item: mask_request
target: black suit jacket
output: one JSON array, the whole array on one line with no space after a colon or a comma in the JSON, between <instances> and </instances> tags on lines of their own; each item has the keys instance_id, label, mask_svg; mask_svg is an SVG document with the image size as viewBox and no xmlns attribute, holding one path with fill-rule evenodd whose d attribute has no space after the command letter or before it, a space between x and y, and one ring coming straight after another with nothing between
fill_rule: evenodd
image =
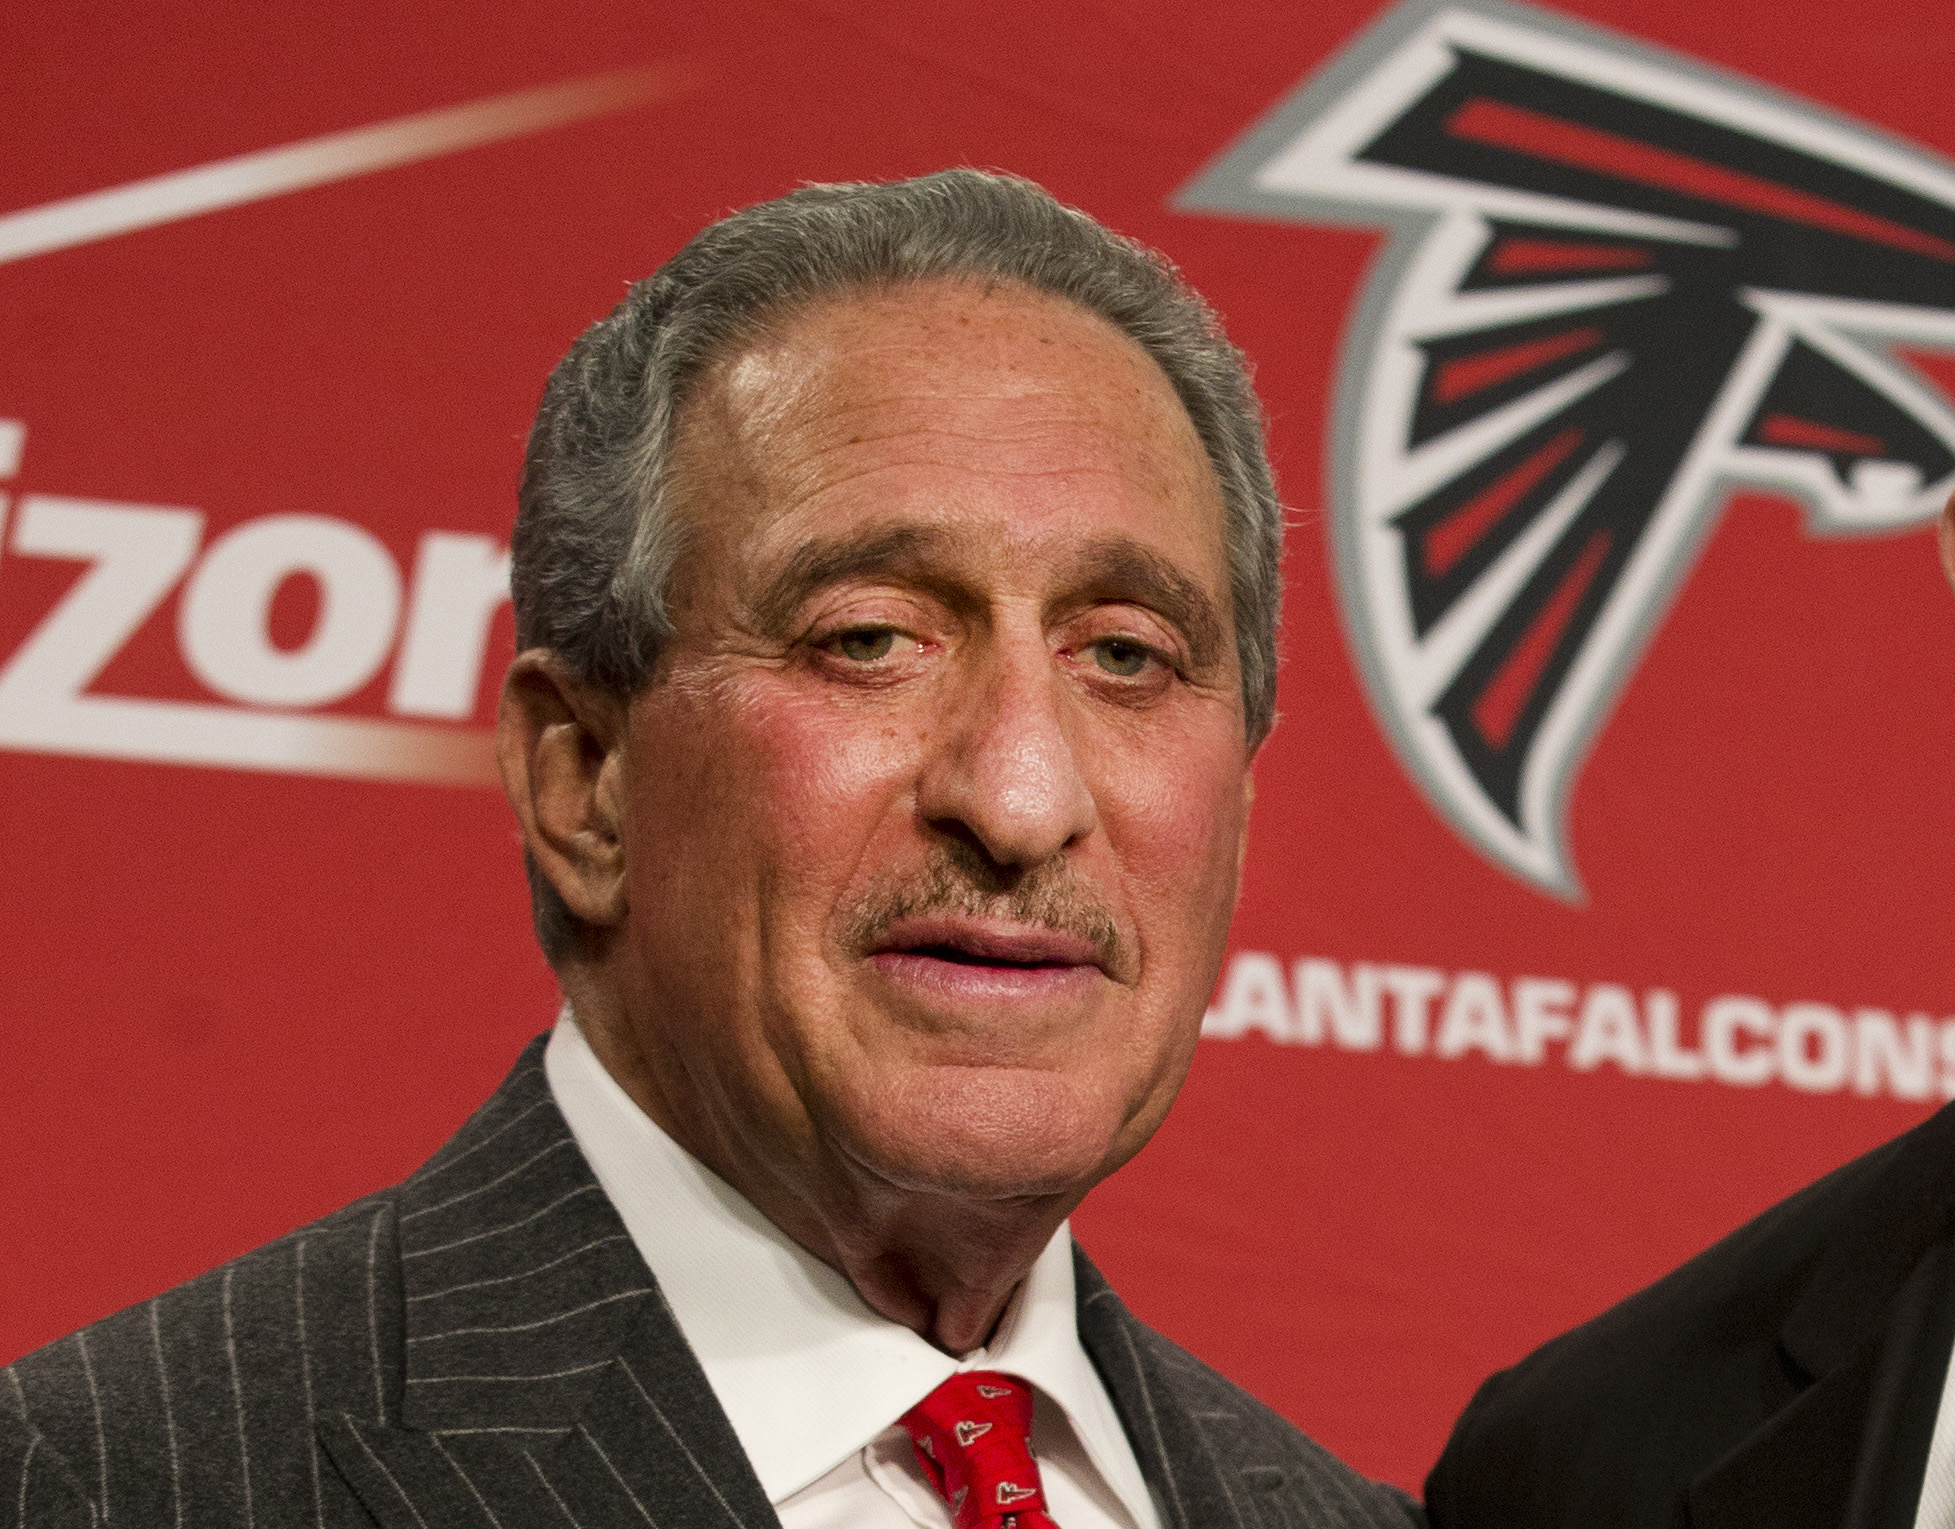
<instances>
[{"instance_id":1,"label":"black suit jacket","mask_svg":"<svg viewBox=\"0 0 1955 1529\"><path fill-rule=\"evenodd\" d=\"M1659 1282L1486 1382L1460 1420L1426 1487L1428 1512L1441 1529L1535 1529L1540 1526L1724 1529L1911 1529L1955 1326L1955 1105L1781 1203Z\"/></svg>"},{"instance_id":2,"label":"black suit jacket","mask_svg":"<svg viewBox=\"0 0 1955 1529\"><path fill-rule=\"evenodd\" d=\"M589 1170L546 1086L538 1041L495 1095L415 1176L204 1276L27 1356L0 1375L0 1524L186 1529L546 1529L766 1529L778 1522L731 1428L622 1224ZM1137 1321L1083 1256L1078 1263L1079 1328L1172 1529L1393 1526L1415 1521L1409 1499L1358 1477L1252 1398Z\"/></svg>"}]
</instances>

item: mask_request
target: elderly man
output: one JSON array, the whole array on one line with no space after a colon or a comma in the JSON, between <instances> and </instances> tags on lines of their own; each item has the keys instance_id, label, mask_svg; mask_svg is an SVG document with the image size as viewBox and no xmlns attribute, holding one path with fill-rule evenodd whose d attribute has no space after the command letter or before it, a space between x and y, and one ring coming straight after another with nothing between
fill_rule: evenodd
<instances>
[{"instance_id":1,"label":"elderly man","mask_svg":"<svg viewBox=\"0 0 1955 1529\"><path fill-rule=\"evenodd\" d=\"M581 339L551 380L530 445L514 548L519 646L499 720L501 768L525 838L538 931L567 999L560 1023L445 1149L406 1182L19 1362L0 1387L0 1486L32 1525L743 1526L1171 1527L1404 1524L1414 1513L1132 1317L1069 1239L1067 1214L1160 1124L1188 1066L1237 893L1255 749L1271 725L1281 522L1244 367L1206 308L1162 262L1021 181L960 170L894 186L813 186L712 226Z\"/></svg>"},{"instance_id":2,"label":"elderly man","mask_svg":"<svg viewBox=\"0 0 1955 1529\"><path fill-rule=\"evenodd\" d=\"M1486 1382L1461 1417L1425 1488L1432 1521L1443 1529L1893 1529L1955 1529L1955 1105L1950 1104L1916 1128L1789 1197L1655 1284ZM1955 585L1955 500L1938 527L1943 566Z\"/></svg>"}]
</instances>

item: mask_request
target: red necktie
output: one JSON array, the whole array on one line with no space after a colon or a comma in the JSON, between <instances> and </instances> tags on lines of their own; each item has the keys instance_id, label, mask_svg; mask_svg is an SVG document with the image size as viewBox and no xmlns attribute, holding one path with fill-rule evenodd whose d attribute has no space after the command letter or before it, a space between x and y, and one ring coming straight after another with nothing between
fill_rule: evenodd
<instances>
[{"instance_id":1,"label":"red necktie","mask_svg":"<svg viewBox=\"0 0 1955 1529\"><path fill-rule=\"evenodd\" d=\"M1039 1470L1029 1448L1034 1402L1028 1383L996 1371L971 1371L952 1376L899 1420L911 1438L923 1470L951 1508L957 1529L1056 1529L1046 1511Z\"/></svg>"}]
</instances>

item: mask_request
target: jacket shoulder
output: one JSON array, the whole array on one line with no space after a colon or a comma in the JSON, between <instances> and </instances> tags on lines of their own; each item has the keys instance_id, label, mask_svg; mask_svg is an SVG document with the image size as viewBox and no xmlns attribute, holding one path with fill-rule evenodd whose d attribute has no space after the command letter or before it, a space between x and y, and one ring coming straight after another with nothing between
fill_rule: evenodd
<instances>
[{"instance_id":1,"label":"jacket shoulder","mask_svg":"<svg viewBox=\"0 0 1955 1529\"><path fill-rule=\"evenodd\" d=\"M1664 1277L1485 1381L1463 1414L1425 1486L1431 1522L1449 1529L1474 1525L1670 1525L1685 1485L1796 1393L1796 1384L1778 1347L1778 1335L1818 1269L1916 1134L1912 1132L1867 1153L1773 1206Z\"/></svg>"},{"instance_id":2,"label":"jacket shoulder","mask_svg":"<svg viewBox=\"0 0 1955 1529\"><path fill-rule=\"evenodd\" d=\"M449 1171L464 1161L492 1174L502 1166L494 1148L510 1125L546 1110L541 1037L526 1049L506 1080L435 1156L401 1184L368 1196L173 1289L28 1354L0 1373L0 1464L9 1448L32 1452L27 1465L51 1483L63 1472L103 1522L196 1524L198 1529L371 1526L371 1521L316 1445L317 1426L325 1418L386 1426L401 1422L405 1385L406 1307L400 1227L420 1215L473 1200L479 1189L457 1193Z\"/></svg>"},{"instance_id":3,"label":"jacket shoulder","mask_svg":"<svg viewBox=\"0 0 1955 1529\"><path fill-rule=\"evenodd\" d=\"M12 1413L0 1455L24 1436L38 1480L54 1495L56 1470L83 1493L83 1523L89 1502L136 1522L172 1522L185 1498L211 1506L213 1521L252 1519L249 1493L312 1508L318 1490L312 1444L314 1418L332 1411L380 1421L397 1411L401 1308L394 1190L367 1197L138 1305L125 1309L24 1356L0 1374L0 1416Z\"/></svg>"}]
</instances>

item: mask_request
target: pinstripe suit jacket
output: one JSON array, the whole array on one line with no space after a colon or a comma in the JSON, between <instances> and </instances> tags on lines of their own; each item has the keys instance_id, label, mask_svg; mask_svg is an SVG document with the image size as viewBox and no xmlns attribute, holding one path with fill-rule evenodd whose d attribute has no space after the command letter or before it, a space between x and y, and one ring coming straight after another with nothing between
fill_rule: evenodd
<instances>
[{"instance_id":1,"label":"pinstripe suit jacket","mask_svg":"<svg viewBox=\"0 0 1955 1529\"><path fill-rule=\"evenodd\" d=\"M546 1086L538 1040L489 1102L414 1176L189 1283L27 1356L0 1375L0 1521L46 1529L118 1524L133 1529L467 1529L770 1529L778 1522L735 1436L618 1217L591 1174ZM1417 1519L1408 1500L1351 1472L1253 1399L1138 1322L1082 1257L1078 1284L1081 1339L1102 1374L1172 1529L1403 1526Z\"/></svg>"}]
</instances>

